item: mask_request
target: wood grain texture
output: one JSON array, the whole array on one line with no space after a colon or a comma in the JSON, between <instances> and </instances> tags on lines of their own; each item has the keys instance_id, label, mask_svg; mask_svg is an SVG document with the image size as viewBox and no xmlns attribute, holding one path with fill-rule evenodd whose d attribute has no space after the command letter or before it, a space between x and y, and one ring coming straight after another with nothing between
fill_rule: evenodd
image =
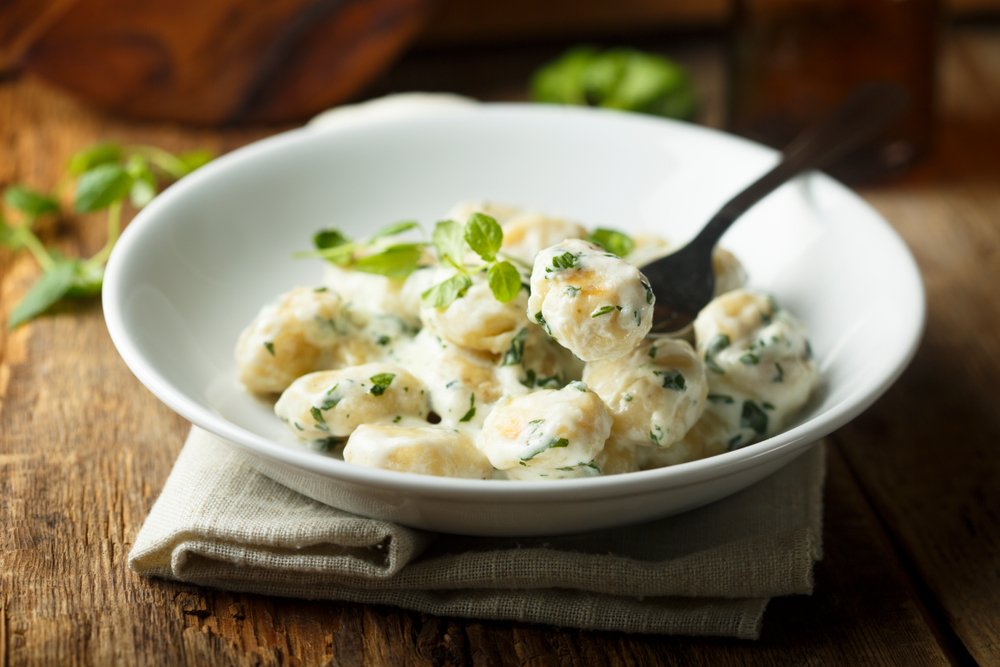
<instances>
[{"instance_id":1,"label":"wood grain texture","mask_svg":"<svg viewBox=\"0 0 1000 667\"><path fill-rule=\"evenodd\" d=\"M994 292L1000 280L1000 43L991 33L966 28L958 39L953 36L942 64L944 122L935 153L910 181L865 196L896 226L915 253L924 275L929 305L925 337L913 363L900 382L866 414L842 430L844 450L895 539L901 544L940 604L959 637L978 664L1000 664L1000 624L991 616L1000 606L1000 485L1000 305Z\"/></svg>"},{"instance_id":2,"label":"wood grain texture","mask_svg":"<svg viewBox=\"0 0 1000 667\"><path fill-rule=\"evenodd\" d=\"M0 331L0 665L536 665L930 665L999 664L997 645L1000 540L996 402L1000 340L993 294L1000 252L1000 149L984 157L977 147L1000 146L994 88L949 84L938 151L904 182L863 193L894 223L913 248L927 279L931 313L926 340L909 372L871 411L834 435L826 497L825 558L817 567L815 595L774 600L767 611L761 641L746 642L583 632L526 624L439 618L390 608L239 594L140 578L127 569L125 558L179 451L189 426L142 387L116 355L96 301L65 308L12 332ZM275 131L265 127L221 131L130 123L89 110L45 85L27 78L0 83L0 153L0 187L18 180L43 189L53 184L70 152L103 137L182 150L207 147L221 153ZM383 80L477 87L487 96L522 95L503 67L503 59L529 69L530 54L516 48L507 54L467 54L442 77L438 56L411 56ZM946 46L950 81L993 82L1000 31L960 34ZM68 253L92 253L103 244L103 222L83 217L49 227L45 236ZM38 272L32 260L0 250L0 316L5 317ZM718 49L690 46L678 51L699 73L711 106L719 103L721 64Z\"/></svg>"},{"instance_id":3,"label":"wood grain texture","mask_svg":"<svg viewBox=\"0 0 1000 667\"><path fill-rule=\"evenodd\" d=\"M329 106L344 101L389 63L419 30L430 7L430 0L155 0L139 3L127 0L78 0L58 14L20 55L23 68L100 107L136 118L164 119L206 124L303 120Z\"/></svg>"}]
</instances>

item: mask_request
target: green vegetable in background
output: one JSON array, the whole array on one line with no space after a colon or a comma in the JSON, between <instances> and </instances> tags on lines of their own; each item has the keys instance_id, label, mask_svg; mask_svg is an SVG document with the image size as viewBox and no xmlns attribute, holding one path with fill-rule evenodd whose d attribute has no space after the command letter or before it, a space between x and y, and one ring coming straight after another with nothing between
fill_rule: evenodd
<instances>
[{"instance_id":1,"label":"green vegetable in background","mask_svg":"<svg viewBox=\"0 0 1000 667\"><path fill-rule=\"evenodd\" d=\"M11 313L6 324L12 329L38 316L60 300L98 295L102 287L105 264L119 236L123 202L127 196L135 208L142 208L156 196L161 180L177 180L209 161L212 156L206 150L177 155L152 146L122 146L112 143L102 143L79 151L70 158L65 175L50 193L37 192L18 184L8 186L3 193L3 206L0 210L0 245L16 252L27 249L34 257L44 272ZM35 233L35 226L41 217L61 215L60 192L76 178L72 209L76 213L85 214L107 209L107 239L104 247L89 259L67 258L46 247Z\"/></svg>"},{"instance_id":2,"label":"green vegetable in background","mask_svg":"<svg viewBox=\"0 0 1000 667\"><path fill-rule=\"evenodd\" d=\"M626 48L619 48L603 51L588 47L576 47L558 59L544 66L535 74L531 83L532 98L537 102L594 106L638 112L686 120L694 119L697 109L697 97L692 81L684 68L665 57Z\"/></svg>"}]
</instances>

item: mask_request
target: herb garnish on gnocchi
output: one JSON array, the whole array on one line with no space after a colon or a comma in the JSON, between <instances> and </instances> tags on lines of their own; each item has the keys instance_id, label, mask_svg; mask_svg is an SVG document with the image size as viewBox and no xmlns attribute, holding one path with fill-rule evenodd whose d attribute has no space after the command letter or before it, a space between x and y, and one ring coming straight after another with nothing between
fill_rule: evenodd
<instances>
[{"instance_id":1,"label":"herb garnish on gnocchi","mask_svg":"<svg viewBox=\"0 0 1000 667\"><path fill-rule=\"evenodd\" d=\"M240 336L236 349L239 379L251 393L279 396L274 411L298 438L323 451L341 451L348 463L411 473L483 479L540 480L615 474L696 460L748 445L778 433L806 402L820 380L803 325L769 296L742 290L746 277L738 260L724 249L715 251L717 297L697 317L692 338L647 339L655 297L639 267L673 250L665 240L650 236L631 237L611 229L588 230L580 224L509 206L476 202L459 204L436 226L429 241L401 240L422 229L416 221L393 224L366 239L352 240L336 229L323 230L314 237L315 251L301 254L328 260L323 286L295 288L266 305Z\"/></svg>"}]
</instances>

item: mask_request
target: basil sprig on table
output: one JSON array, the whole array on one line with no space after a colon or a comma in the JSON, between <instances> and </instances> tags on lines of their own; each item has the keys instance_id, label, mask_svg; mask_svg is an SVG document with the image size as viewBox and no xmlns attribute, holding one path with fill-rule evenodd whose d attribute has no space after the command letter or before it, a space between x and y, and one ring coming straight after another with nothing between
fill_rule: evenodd
<instances>
[{"instance_id":1,"label":"basil sprig on table","mask_svg":"<svg viewBox=\"0 0 1000 667\"><path fill-rule=\"evenodd\" d=\"M10 330L38 316L63 299L95 296L101 292L105 265L120 233L122 208L127 197L134 208L142 208L156 196L161 182L179 179L211 160L212 155L205 150L176 155L152 146L123 146L116 143L101 143L79 151L70 158L65 175L48 194L16 184L7 187L3 194L3 206L0 210L0 245L16 252L27 249L34 257L44 272L10 314L7 324ZM60 202L75 179L71 210L79 215L107 210L107 238L104 247L88 259L65 257L44 245L35 232L41 220L64 214Z\"/></svg>"}]
</instances>

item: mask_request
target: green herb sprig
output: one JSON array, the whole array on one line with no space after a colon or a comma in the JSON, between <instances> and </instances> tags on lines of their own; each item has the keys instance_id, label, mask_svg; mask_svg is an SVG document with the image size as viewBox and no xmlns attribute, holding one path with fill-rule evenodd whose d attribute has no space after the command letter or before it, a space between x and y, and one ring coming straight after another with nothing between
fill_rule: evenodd
<instances>
[{"instance_id":1,"label":"green herb sprig","mask_svg":"<svg viewBox=\"0 0 1000 667\"><path fill-rule=\"evenodd\" d=\"M295 257L320 257L339 266L400 280L405 278L417 268L429 247L433 247L441 264L449 265L458 270L457 274L422 293L422 302L425 306L440 308L445 307L466 293L473 282L473 275L482 271L487 271L487 281L495 297L502 302L507 302L516 297L522 286L520 274L513 264L499 257L503 234L499 224L492 217L479 213L473 213L464 225L452 220L437 222L430 242L399 243L394 241L397 236L413 229L420 229L419 223L411 221L395 223L384 228L369 237L355 241L338 229L330 228L319 231L313 239L316 251L296 253ZM468 250L474 251L482 260L482 264L466 265L465 258Z\"/></svg>"},{"instance_id":2,"label":"green herb sprig","mask_svg":"<svg viewBox=\"0 0 1000 667\"><path fill-rule=\"evenodd\" d=\"M487 274L487 282L495 298L504 304L515 298L521 289L521 275L512 263L498 258L503 238L502 229L495 219L482 213L473 213L464 226L452 220L437 222L432 239L441 262L451 264L459 273L423 292L421 296L422 303L425 307L444 308L465 293L473 283L472 275L485 270ZM484 263L478 265L468 266L465 261L467 247L477 254Z\"/></svg>"},{"instance_id":3,"label":"green herb sprig","mask_svg":"<svg viewBox=\"0 0 1000 667\"><path fill-rule=\"evenodd\" d=\"M176 155L155 147L141 145L125 146L115 143L100 143L77 152L68 161L66 173L49 194L18 184L9 185L3 192L3 205L0 209L0 245L16 252L28 250L44 272L10 314L7 324L10 330L38 316L63 299L97 296L101 291L106 263L120 234L122 210L126 197L135 209L143 208L155 197L162 182L177 180L211 160L213 156L205 150ZM65 215L60 203L63 193L74 182L71 211L80 215L107 210L107 237L104 247L88 259L65 257L44 245L34 231L40 219Z\"/></svg>"}]
</instances>

